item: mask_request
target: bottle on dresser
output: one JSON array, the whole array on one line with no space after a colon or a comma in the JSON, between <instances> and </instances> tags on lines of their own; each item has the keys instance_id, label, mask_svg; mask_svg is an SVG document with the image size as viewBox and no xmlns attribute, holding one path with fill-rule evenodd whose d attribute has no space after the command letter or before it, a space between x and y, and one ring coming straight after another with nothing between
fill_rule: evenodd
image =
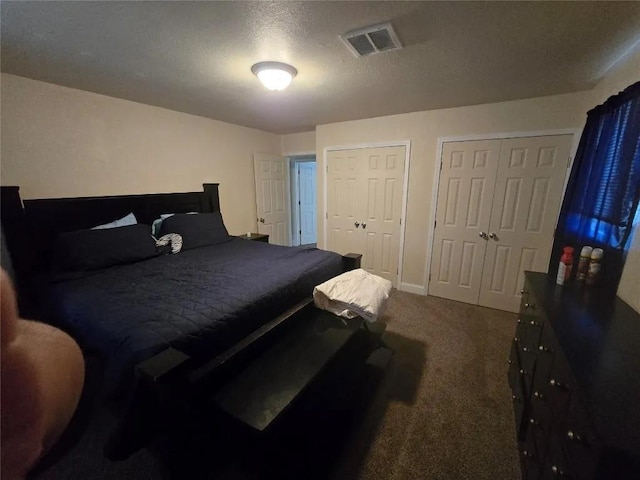
<instances>
[{"instance_id":1,"label":"bottle on dresser","mask_svg":"<svg viewBox=\"0 0 640 480\"><path fill-rule=\"evenodd\" d=\"M600 275L602 256L603 258L603 249L598 248L594 248L591 255L588 271L586 278L586 285L592 285L597 284Z\"/></svg>"},{"instance_id":2,"label":"bottle on dresser","mask_svg":"<svg viewBox=\"0 0 640 480\"><path fill-rule=\"evenodd\" d=\"M584 246L582 249L580 254L578 266L576 278L577 281L585 281L586 279L593 249L591 246Z\"/></svg>"},{"instance_id":3,"label":"bottle on dresser","mask_svg":"<svg viewBox=\"0 0 640 480\"><path fill-rule=\"evenodd\" d=\"M556 282L559 285L564 285L570 278L573 262L573 247L567 246L563 248L563 255L561 256L557 275Z\"/></svg>"}]
</instances>

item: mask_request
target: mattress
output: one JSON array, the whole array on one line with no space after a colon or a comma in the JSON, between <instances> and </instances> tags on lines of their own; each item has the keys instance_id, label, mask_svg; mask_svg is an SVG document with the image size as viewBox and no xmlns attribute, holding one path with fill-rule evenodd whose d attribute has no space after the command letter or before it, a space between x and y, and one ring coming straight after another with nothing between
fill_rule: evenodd
<instances>
[{"instance_id":1,"label":"mattress","mask_svg":"<svg viewBox=\"0 0 640 480\"><path fill-rule=\"evenodd\" d=\"M105 375L109 390L113 392L132 379L134 365L171 346L194 357L209 358L225 350L302 299L312 294L314 286L341 273L343 260L338 254L321 250L283 247L235 238L222 244L191 249L175 255L167 255L131 264L111 267L77 278L52 282L50 288L50 306L53 322L73 335L85 351L96 352L107 361Z\"/></svg>"}]
</instances>

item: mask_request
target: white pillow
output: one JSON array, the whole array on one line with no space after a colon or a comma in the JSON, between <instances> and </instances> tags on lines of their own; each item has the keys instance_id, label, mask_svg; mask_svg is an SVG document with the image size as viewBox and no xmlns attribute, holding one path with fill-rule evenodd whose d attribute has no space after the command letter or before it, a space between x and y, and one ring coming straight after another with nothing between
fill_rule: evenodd
<instances>
[{"instance_id":1,"label":"white pillow","mask_svg":"<svg viewBox=\"0 0 640 480\"><path fill-rule=\"evenodd\" d=\"M129 214L122 218L109 223L97 226L91 229L107 229L125 226L133 225L137 224L137 219L133 213L129 213Z\"/></svg>"}]
</instances>

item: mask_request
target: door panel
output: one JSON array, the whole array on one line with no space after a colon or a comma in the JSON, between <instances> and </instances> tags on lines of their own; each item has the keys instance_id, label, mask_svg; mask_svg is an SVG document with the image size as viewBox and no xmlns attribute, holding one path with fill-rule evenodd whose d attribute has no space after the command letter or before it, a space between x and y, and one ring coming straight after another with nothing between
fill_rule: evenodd
<instances>
[{"instance_id":1,"label":"door panel","mask_svg":"<svg viewBox=\"0 0 640 480\"><path fill-rule=\"evenodd\" d=\"M495 187L495 193L488 233L496 235L487 241L486 256L482 273L482 281L479 300L479 305L517 312L520 304L520 291L523 285L525 270L546 271L552 246L553 234L559 210L572 140L572 135L504 139L501 144L498 172Z\"/></svg>"},{"instance_id":2,"label":"door panel","mask_svg":"<svg viewBox=\"0 0 640 480\"><path fill-rule=\"evenodd\" d=\"M453 142L444 144L442 154L442 168L438 194L436 220L429 286L429 294L440 296L477 305L482 277L481 275L487 241L479 236L480 232L485 232L490 220L494 186L498 167L500 140L485 141Z\"/></svg>"},{"instance_id":3,"label":"door panel","mask_svg":"<svg viewBox=\"0 0 640 480\"><path fill-rule=\"evenodd\" d=\"M328 153L327 162L327 186L328 196L327 200L328 212L327 233L328 249L344 255L349 252L362 253L363 249L356 237L360 235L355 225L357 212L356 199L360 198L359 191L360 159L356 151L334 151Z\"/></svg>"},{"instance_id":4,"label":"door panel","mask_svg":"<svg viewBox=\"0 0 640 480\"><path fill-rule=\"evenodd\" d=\"M289 183L288 170L285 157L265 154L254 154L254 170L256 190L256 208L258 233L269 235L269 243L281 245L289 245L289 218L288 187Z\"/></svg>"},{"instance_id":5,"label":"door panel","mask_svg":"<svg viewBox=\"0 0 640 480\"><path fill-rule=\"evenodd\" d=\"M350 252L363 253L362 268L374 274L390 280L395 286L397 282L405 157L405 147L381 147L342 151L330 151L327 156L327 189L328 195L327 248L342 254Z\"/></svg>"},{"instance_id":6,"label":"door panel","mask_svg":"<svg viewBox=\"0 0 640 480\"><path fill-rule=\"evenodd\" d=\"M363 164L365 171L364 184L366 201L363 205L363 213L360 227L366 236L366 248L363 258L363 269L389 280L396 286L397 281L400 240L400 219L402 211L402 201L405 153L405 147L382 147L362 150Z\"/></svg>"}]
</instances>

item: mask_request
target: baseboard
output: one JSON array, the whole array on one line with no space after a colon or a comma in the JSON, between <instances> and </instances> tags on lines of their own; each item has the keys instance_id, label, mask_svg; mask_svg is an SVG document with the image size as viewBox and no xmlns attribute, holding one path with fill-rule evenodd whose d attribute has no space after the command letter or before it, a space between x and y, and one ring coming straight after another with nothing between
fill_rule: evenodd
<instances>
[{"instance_id":1,"label":"baseboard","mask_svg":"<svg viewBox=\"0 0 640 480\"><path fill-rule=\"evenodd\" d=\"M399 283L397 288L398 290L416 294L420 295L424 295L424 288L422 285L410 284L412 283L401 282L403 283Z\"/></svg>"}]
</instances>

